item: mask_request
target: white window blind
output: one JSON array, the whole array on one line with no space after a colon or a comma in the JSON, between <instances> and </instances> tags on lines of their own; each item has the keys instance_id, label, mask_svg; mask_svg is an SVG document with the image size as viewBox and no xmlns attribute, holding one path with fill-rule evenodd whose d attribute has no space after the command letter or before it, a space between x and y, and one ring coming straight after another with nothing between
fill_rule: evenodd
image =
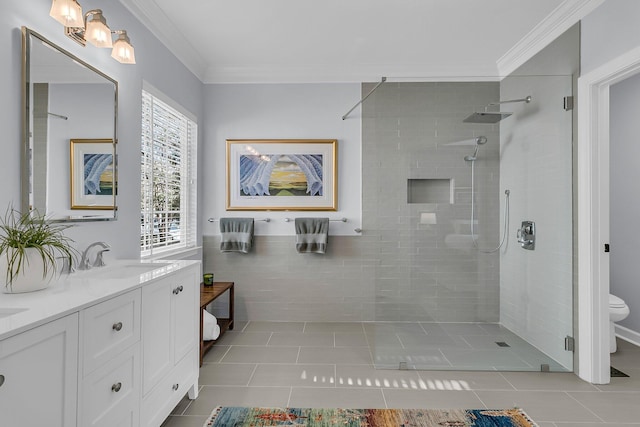
<instances>
[{"instance_id":1,"label":"white window blind","mask_svg":"<svg viewBox=\"0 0 640 427\"><path fill-rule=\"evenodd\" d=\"M196 178L197 125L194 121L143 89L142 99L141 183L141 256L148 256L174 250L190 248L196 246L196 213L197 209Z\"/></svg>"}]
</instances>

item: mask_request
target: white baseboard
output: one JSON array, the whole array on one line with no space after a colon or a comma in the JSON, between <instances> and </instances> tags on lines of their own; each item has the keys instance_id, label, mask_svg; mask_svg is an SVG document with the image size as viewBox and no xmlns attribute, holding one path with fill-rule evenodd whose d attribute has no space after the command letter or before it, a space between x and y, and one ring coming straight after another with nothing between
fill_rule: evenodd
<instances>
[{"instance_id":1,"label":"white baseboard","mask_svg":"<svg viewBox=\"0 0 640 427\"><path fill-rule=\"evenodd\" d=\"M615 324L615 330L616 336L637 346L640 346L640 333L632 330L628 328Z\"/></svg>"}]
</instances>

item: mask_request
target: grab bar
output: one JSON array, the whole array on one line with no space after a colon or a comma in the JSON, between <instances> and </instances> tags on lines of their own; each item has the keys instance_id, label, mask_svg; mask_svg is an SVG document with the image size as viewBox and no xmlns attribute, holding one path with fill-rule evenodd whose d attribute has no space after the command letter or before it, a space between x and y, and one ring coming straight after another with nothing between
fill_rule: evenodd
<instances>
[{"instance_id":1,"label":"grab bar","mask_svg":"<svg viewBox=\"0 0 640 427\"><path fill-rule=\"evenodd\" d=\"M260 221L269 223L272 220L269 218L265 218L263 219L257 219L254 221ZM208 222L215 222L220 220L218 219L212 218L208 218Z\"/></svg>"},{"instance_id":2,"label":"grab bar","mask_svg":"<svg viewBox=\"0 0 640 427\"><path fill-rule=\"evenodd\" d=\"M333 222L347 222L347 218L343 218L339 219L331 219L328 221ZM285 218L284 221L286 222L290 222L295 220L290 218L289 218Z\"/></svg>"}]
</instances>

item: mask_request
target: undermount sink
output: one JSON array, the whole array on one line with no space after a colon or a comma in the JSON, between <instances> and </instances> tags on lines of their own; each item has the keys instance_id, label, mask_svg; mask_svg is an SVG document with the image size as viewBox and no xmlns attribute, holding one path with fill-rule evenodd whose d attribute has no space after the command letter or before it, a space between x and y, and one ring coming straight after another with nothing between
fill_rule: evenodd
<instances>
[{"instance_id":1,"label":"undermount sink","mask_svg":"<svg viewBox=\"0 0 640 427\"><path fill-rule=\"evenodd\" d=\"M8 317L9 316L28 310L27 308L0 308L0 318Z\"/></svg>"}]
</instances>

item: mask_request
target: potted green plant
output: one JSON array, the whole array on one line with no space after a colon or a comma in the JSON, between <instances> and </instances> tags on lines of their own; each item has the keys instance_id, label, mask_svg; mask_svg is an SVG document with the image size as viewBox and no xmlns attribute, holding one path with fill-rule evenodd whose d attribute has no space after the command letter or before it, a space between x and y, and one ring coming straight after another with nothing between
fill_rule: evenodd
<instances>
[{"instance_id":1,"label":"potted green plant","mask_svg":"<svg viewBox=\"0 0 640 427\"><path fill-rule=\"evenodd\" d=\"M59 270L59 261L67 261L70 270L75 261L77 252L71 245L73 240L64 235L64 231L70 226L52 222L34 211L22 214L10 207L0 221L0 280L4 279L4 286L2 290L6 293L17 293L34 291L46 288Z\"/></svg>"}]
</instances>

